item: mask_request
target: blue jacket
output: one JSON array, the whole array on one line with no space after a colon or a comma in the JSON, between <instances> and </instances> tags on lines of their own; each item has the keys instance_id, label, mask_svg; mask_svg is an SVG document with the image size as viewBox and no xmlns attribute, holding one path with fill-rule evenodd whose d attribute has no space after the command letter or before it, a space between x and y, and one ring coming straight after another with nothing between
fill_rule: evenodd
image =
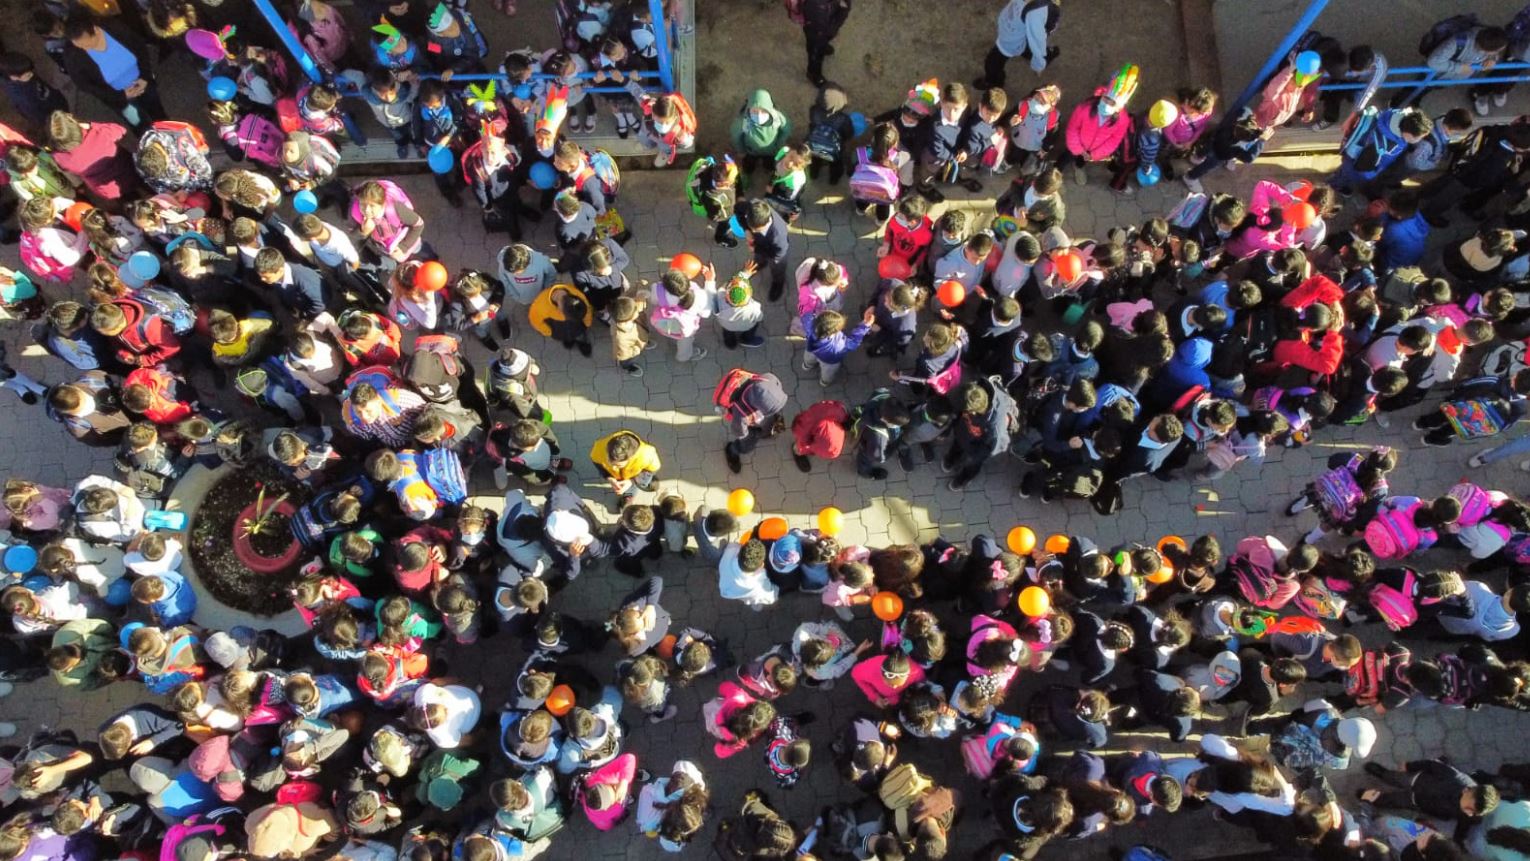
<instances>
[{"instance_id":1,"label":"blue jacket","mask_svg":"<svg viewBox=\"0 0 1530 861\"><path fill-rule=\"evenodd\" d=\"M840 364L851 353L858 349L870 330L869 324L861 323L849 331L841 331L821 339L816 337L813 327L814 314L810 313L802 316L802 322L806 336L806 350L820 362L827 364Z\"/></svg>"},{"instance_id":2,"label":"blue jacket","mask_svg":"<svg viewBox=\"0 0 1530 861\"><path fill-rule=\"evenodd\" d=\"M1361 114L1355 130L1347 138L1341 151L1344 169L1363 180L1372 180L1405 155L1409 145L1394 126L1402 113L1402 109L1388 109L1371 116L1368 111Z\"/></svg>"},{"instance_id":3,"label":"blue jacket","mask_svg":"<svg viewBox=\"0 0 1530 861\"><path fill-rule=\"evenodd\" d=\"M1214 344L1205 338L1192 338L1180 344L1171 360L1148 384L1143 400L1157 408L1167 408L1179 397L1194 386L1210 387L1210 378L1205 370L1211 359Z\"/></svg>"},{"instance_id":4,"label":"blue jacket","mask_svg":"<svg viewBox=\"0 0 1530 861\"><path fill-rule=\"evenodd\" d=\"M164 597L150 605L159 627L170 628L190 623L196 608L196 595L183 576L172 572L166 572L156 575L164 584L167 590Z\"/></svg>"},{"instance_id":5,"label":"blue jacket","mask_svg":"<svg viewBox=\"0 0 1530 861\"><path fill-rule=\"evenodd\" d=\"M1382 221L1384 232L1376 247L1376 268L1383 272L1402 267L1417 265L1424 255L1431 227L1421 213L1416 213L1412 218L1400 220L1384 214Z\"/></svg>"}]
</instances>

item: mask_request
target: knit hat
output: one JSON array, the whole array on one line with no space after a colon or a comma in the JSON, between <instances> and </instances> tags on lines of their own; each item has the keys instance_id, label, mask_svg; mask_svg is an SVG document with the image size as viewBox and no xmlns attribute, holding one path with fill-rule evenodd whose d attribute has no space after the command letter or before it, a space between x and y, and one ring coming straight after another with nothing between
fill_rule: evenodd
<instances>
[{"instance_id":1,"label":"knit hat","mask_svg":"<svg viewBox=\"0 0 1530 861\"><path fill-rule=\"evenodd\" d=\"M555 137L567 114L568 106L567 102L569 87L548 86L546 94L546 102L541 116L536 120L535 129L539 133L545 131Z\"/></svg>"},{"instance_id":2,"label":"knit hat","mask_svg":"<svg viewBox=\"0 0 1530 861\"><path fill-rule=\"evenodd\" d=\"M432 34L440 35L446 32L456 21L444 3L438 3L428 18L427 27Z\"/></svg>"},{"instance_id":3,"label":"knit hat","mask_svg":"<svg viewBox=\"0 0 1530 861\"><path fill-rule=\"evenodd\" d=\"M463 799L463 790L460 782L444 777L440 777L430 781L425 790L426 801L432 806L444 811L453 809Z\"/></svg>"},{"instance_id":4,"label":"knit hat","mask_svg":"<svg viewBox=\"0 0 1530 861\"><path fill-rule=\"evenodd\" d=\"M752 296L752 286L750 280L745 276L737 274L728 284L725 295L728 305L732 307L740 307L748 303Z\"/></svg>"},{"instance_id":5,"label":"knit hat","mask_svg":"<svg viewBox=\"0 0 1530 861\"><path fill-rule=\"evenodd\" d=\"M246 655L246 649L238 643L230 633L220 631L209 636L204 642L204 650L208 657L220 666L226 669L233 668Z\"/></svg>"},{"instance_id":6,"label":"knit hat","mask_svg":"<svg viewBox=\"0 0 1530 861\"><path fill-rule=\"evenodd\" d=\"M1357 757L1364 758L1368 756L1377 739L1377 733L1373 724L1367 718L1346 718L1338 722L1336 731L1338 739L1353 751Z\"/></svg>"},{"instance_id":7,"label":"knit hat","mask_svg":"<svg viewBox=\"0 0 1530 861\"><path fill-rule=\"evenodd\" d=\"M770 566L779 573L789 573L796 570L801 560L801 540L797 535L789 533L773 543L770 550L769 558Z\"/></svg>"},{"instance_id":8,"label":"knit hat","mask_svg":"<svg viewBox=\"0 0 1530 861\"><path fill-rule=\"evenodd\" d=\"M512 376L517 376L529 368L531 361L529 354L512 347L503 347L497 360L504 372Z\"/></svg>"}]
</instances>

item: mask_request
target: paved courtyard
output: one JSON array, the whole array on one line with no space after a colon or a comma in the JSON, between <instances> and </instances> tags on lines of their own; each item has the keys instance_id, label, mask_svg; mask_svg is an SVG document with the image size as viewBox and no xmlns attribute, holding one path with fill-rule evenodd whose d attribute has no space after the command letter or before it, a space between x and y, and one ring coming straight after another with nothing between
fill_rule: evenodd
<instances>
[{"instance_id":1,"label":"paved courtyard","mask_svg":"<svg viewBox=\"0 0 1530 861\"><path fill-rule=\"evenodd\" d=\"M1245 534L1264 530L1293 542L1311 523L1287 521L1281 509L1334 450L1385 442L1408 449L1393 483L1395 491L1432 496L1466 473L1467 446L1419 450L1408 413L1385 432L1371 423L1360 431L1324 429L1309 448L1274 452L1264 465L1247 464L1215 483L1137 481L1126 486L1126 508L1115 518L1099 518L1085 503L1042 504L1016 496L1020 463L999 459L963 492L950 492L932 465L907 475L895 466L886 482L857 478L848 459L803 475L791 463L786 438L761 446L737 477L729 475L720 452L722 433L708 399L714 382L732 365L777 373L793 398L789 415L824 397L858 401L886 380L889 362L855 355L838 381L827 389L799 369L800 343L786 337L787 314L777 306L767 314L768 347L753 351L728 352L708 329L703 341L711 356L679 366L667 342L645 356L646 376L631 380L614 368L603 336L588 360L521 327L513 343L537 356L557 432L577 465L575 482L610 522L612 497L598 482L586 456L594 439L624 426L657 444L664 460L658 489L680 493L693 505L720 506L733 486L753 490L760 515L783 515L794 525L809 526L817 509L833 503L847 513L843 539L878 546L945 536L959 541L979 532L1002 534L1020 522L1043 534L1062 532L1091 536L1101 544L1214 533L1228 546ZM1503 760L1521 760L1530 717L1500 710L1391 712L1378 722L1383 736L1374 757L1384 763L1443 753L1468 766L1492 768ZM769 612L757 614L717 598L715 571L698 562L667 559L658 567L666 582L664 602L678 624L699 626L727 640L735 657L746 659L785 639L798 622L825 616L815 596L790 595ZM711 247L706 228L684 203L681 171L628 173L619 207L634 233L632 281L656 279L670 256L686 250L712 260L725 279L745 254ZM680 756L697 761L712 781L716 820L734 810L743 791L770 782L756 750L719 762L700 724L700 703L715 691L716 678L677 694L680 718L655 727L635 718L630 748L656 772ZM110 453L77 445L35 408L2 395L0 473L61 485L111 468ZM854 272L853 307L875 286L873 224L846 205L840 188L812 186L806 213L792 231L793 257L832 256ZM829 693L796 692L780 704L787 713L810 708L819 718L807 730L820 758L794 792L771 792L785 813L803 825L825 804L848 797L829 761L828 741L865 703L847 682ZM138 685L117 685L93 694L64 693L45 680L23 686L0 706L26 733L46 726L91 731L107 714L147 697ZM1048 849L1048 856L1102 857L1107 847L1152 838L1185 859L1230 854L1246 844L1243 837L1195 813L1115 831L1105 839ZM450 267L489 269L505 238L483 234L472 211L447 207L423 176L404 180L427 217L429 237ZM1170 209L1182 189L1171 184L1123 199L1098 186L1068 187L1069 233L1098 237L1113 225L1135 223ZM482 680L486 711L498 706L523 655L505 638L447 652L451 675ZM635 839L630 824L603 835L578 822L556 838L552 857L661 857L653 842ZM633 582L598 564L554 601L558 609L588 619L602 618ZM16 366L51 384L67 376L63 364L28 351L22 326L4 330ZM914 744L913 760L967 790L976 788L958 774L954 743ZM991 835L977 805L970 805L951 858L964 858ZM1272 166L1218 177L1225 190L1246 191L1256 177L1292 177ZM1500 489L1523 492L1530 477L1509 465L1484 478ZM1120 733L1112 749L1149 745L1165 751L1191 750L1151 736ZM474 488L487 499L497 497L486 470L478 472ZM956 204L987 206L1002 185L991 181L986 196ZM551 227L545 223L531 236L539 246L551 246ZM1016 710L1036 684L1032 679L1009 703ZM467 350L481 369L486 351L474 342ZM852 633L874 637L874 623L862 620ZM596 661L607 674L615 656L608 652ZM1047 681L1073 680L1053 670Z\"/></svg>"}]
</instances>

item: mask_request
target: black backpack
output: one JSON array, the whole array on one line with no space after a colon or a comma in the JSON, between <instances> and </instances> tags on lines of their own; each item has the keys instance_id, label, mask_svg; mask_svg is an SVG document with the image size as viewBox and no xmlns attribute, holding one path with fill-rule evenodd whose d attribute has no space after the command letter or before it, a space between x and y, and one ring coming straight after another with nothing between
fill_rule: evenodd
<instances>
[{"instance_id":1,"label":"black backpack","mask_svg":"<svg viewBox=\"0 0 1530 861\"><path fill-rule=\"evenodd\" d=\"M1465 13L1448 17L1434 24L1421 38L1418 47L1419 53L1426 58L1448 40L1453 39L1460 40L1452 59L1460 56L1460 52L1467 46L1462 37L1481 24L1475 13Z\"/></svg>"}]
</instances>

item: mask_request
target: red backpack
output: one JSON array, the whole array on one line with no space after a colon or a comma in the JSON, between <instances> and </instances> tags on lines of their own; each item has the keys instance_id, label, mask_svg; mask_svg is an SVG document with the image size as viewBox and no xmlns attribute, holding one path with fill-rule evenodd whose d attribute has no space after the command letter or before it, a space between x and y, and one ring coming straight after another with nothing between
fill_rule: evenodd
<instances>
[{"instance_id":1,"label":"red backpack","mask_svg":"<svg viewBox=\"0 0 1530 861\"><path fill-rule=\"evenodd\" d=\"M743 386L754 378L754 374L744 369L733 369L726 373L714 390L712 398L714 405L723 410L730 409L736 396Z\"/></svg>"}]
</instances>

